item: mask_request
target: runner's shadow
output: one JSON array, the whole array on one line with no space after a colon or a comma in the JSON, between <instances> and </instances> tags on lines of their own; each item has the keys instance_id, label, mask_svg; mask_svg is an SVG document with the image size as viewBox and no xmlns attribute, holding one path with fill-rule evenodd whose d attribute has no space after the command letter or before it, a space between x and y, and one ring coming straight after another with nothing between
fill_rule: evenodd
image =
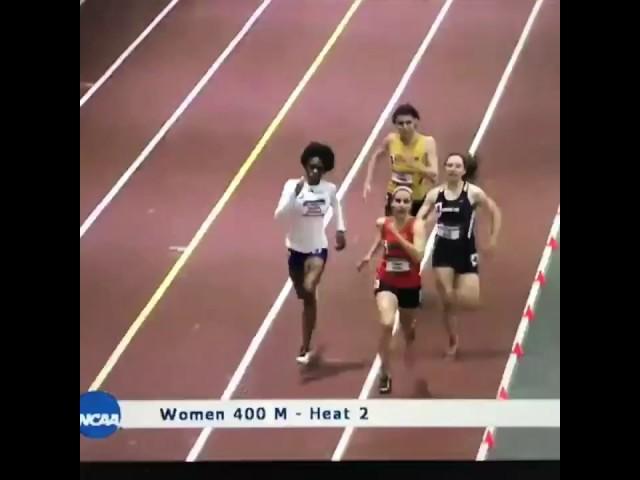
<instances>
[{"instance_id":1,"label":"runner's shadow","mask_svg":"<svg viewBox=\"0 0 640 480\"><path fill-rule=\"evenodd\" d=\"M400 399L433 399L437 397L431 391L427 381L423 377L416 380L415 378L412 389L410 382L407 386L406 391L403 384L392 396L393 398ZM375 388L371 392L371 398L390 398L386 395L380 395Z\"/></svg>"},{"instance_id":2,"label":"runner's shadow","mask_svg":"<svg viewBox=\"0 0 640 480\"><path fill-rule=\"evenodd\" d=\"M460 362L466 361L481 360L506 359L511 352L511 349L467 349L461 346L457 353L455 360L452 359L446 356L446 352L444 348L431 348L415 356L418 358L444 360Z\"/></svg>"},{"instance_id":3,"label":"runner's shadow","mask_svg":"<svg viewBox=\"0 0 640 480\"><path fill-rule=\"evenodd\" d=\"M468 350L461 347L457 354L456 361L483 360L487 360L496 359L507 358L512 351L509 349L484 349Z\"/></svg>"},{"instance_id":4,"label":"runner's shadow","mask_svg":"<svg viewBox=\"0 0 640 480\"><path fill-rule=\"evenodd\" d=\"M412 393L411 398L421 399L436 398L431 391L427 382L425 379L422 378L415 381L413 395Z\"/></svg>"},{"instance_id":5,"label":"runner's shadow","mask_svg":"<svg viewBox=\"0 0 640 480\"><path fill-rule=\"evenodd\" d=\"M311 382L338 375L345 372L350 371L362 370L368 366L368 362L363 360L359 361L348 361L325 358L319 349L313 362L305 367L301 371L301 383L306 384Z\"/></svg>"}]
</instances>

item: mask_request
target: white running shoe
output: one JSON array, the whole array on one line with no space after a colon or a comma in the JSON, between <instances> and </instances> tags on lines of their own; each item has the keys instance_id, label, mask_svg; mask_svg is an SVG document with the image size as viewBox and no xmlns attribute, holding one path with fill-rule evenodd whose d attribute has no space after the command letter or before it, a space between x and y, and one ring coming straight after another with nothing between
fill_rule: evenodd
<instances>
[{"instance_id":1,"label":"white running shoe","mask_svg":"<svg viewBox=\"0 0 640 480\"><path fill-rule=\"evenodd\" d=\"M310 350L303 353L301 350L300 354L296 357L296 362L299 364L303 365L307 365L311 362L313 355L312 351Z\"/></svg>"}]
</instances>

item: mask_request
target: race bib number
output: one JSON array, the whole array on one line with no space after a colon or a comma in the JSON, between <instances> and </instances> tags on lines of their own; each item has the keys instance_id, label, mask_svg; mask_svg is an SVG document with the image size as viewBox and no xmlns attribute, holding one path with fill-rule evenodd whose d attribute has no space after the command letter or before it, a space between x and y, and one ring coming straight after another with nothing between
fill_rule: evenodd
<instances>
[{"instance_id":1,"label":"race bib number","mask_svg":"<svg viewBox=\"0 0 640 480\"><path fill-rule=\"evenodd\" d=\"M408 173L404 173L392 172L392 176L391 177L393 182L398 184L411 185L413 181L413 177L412 174Z\"/></svg>"},{"instance_id":2,"label":"race bib number","mask_svg":"<svg viewBox=\"0 0 640 480\"><path fill-rule=\"evenodd\" d=\"M408 260L402 259L388 259L386 262L386 271L393 273L408 272L410 269L410 264Z\"/></svg>"},{"instance_id":3,"label":"race bib number","mask_svg":"<svg viewBox=\"0 0 640 480\"><path fill-rule=\"evenodd\" d=\"M437 236L450 240L458 240L460 237L460 228L456 226L448 226L439 224L437 227Z\"/></svg>"},{"instance_id":4,"label":"race bib number","mask_svg":"<svg viewBox=\"0 0 640 480\"><path fill-rule=\"evenodd\" d=\"M303 216L324 216L324 207L326 203L324 199L319 199L317 200L308 200L303 202L303 209L304 207Z\"/></svg>"}]
</instances>

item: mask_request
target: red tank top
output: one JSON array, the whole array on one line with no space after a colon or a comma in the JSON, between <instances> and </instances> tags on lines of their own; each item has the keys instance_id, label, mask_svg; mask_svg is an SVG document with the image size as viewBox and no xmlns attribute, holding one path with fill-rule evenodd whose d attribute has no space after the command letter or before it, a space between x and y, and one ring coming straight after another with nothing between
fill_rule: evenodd
<instances>
[{"instance_id":1,"label":"red tank top","mask_svg":"<svg viewBox=\"0 0 640 480\"><path fill-rule=\"evenodd\" d=\"M384 245L384 254L381 262L377 270L377 277L381 282L397 288L417 288L421 287L420 265L415 263L396 238L389 230L388 225L395 220L391 217L387 217L382 227L382 238ZM415 218L412 217L399 232L407 241L413 243L413 226Z\"/></svg>"}]
</instances>

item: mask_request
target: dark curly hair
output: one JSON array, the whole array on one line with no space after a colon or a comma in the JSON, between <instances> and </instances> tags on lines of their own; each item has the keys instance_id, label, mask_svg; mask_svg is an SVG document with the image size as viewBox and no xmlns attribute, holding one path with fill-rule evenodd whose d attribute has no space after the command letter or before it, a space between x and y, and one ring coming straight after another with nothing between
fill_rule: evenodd
<instances>
[{"instance_id":1,"label":"dark curly hair","mask_svg":"<svg viewBox=\"0 0 640 480\"><path fill-rule=\"evenodd\" d=\"M327 145L317 142L310 142L301 154L301 164L306 168L310 160L315 157L318 157L322 162L325 172L330 172L335 167L335 156L333 150Z\"/></svg>"},{"instance_id":2,"label":"dark curly hair","mask_svg":"<svg viewBox=\"0 0 640 480\"><path fill-rule=\"evenodd\" d=\"M464 167L465 169L465 173L462 178L465 181L471 182L475 181L477 177L478 165L478 157L468 152L463 154L463 153L452 152L446 157L445 164L448 159L455 156L462 158Z\"/></svg>"},{"instance_id":3,"label":"dark curly hair","mask_svg":"<svg viewBox=\"0 0 640 480\"><path fill-rule=\"evenodd\" d=\"M392 117L392 121L395 125L398 116L408 115L417 120L420 120L420 115L416 108L412 104L406 103L398 106L393 113Z\"/></svg>"}]
</instances>

